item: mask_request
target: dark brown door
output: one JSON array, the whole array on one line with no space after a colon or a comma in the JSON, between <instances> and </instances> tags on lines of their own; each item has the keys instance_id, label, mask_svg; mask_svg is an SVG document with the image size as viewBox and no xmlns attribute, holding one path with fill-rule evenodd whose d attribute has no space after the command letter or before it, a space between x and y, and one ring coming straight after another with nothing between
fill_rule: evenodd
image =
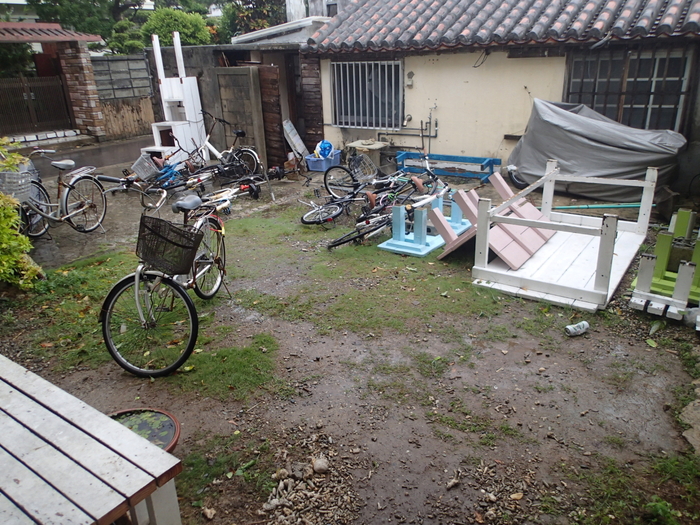
<instances>
[{"instance_id":1,"label":"dark brown door","mask_svg":"<svg viewBox=\"0 0 700 525\"><path fill-rule=\"evenodd\" d=\"M0 121L0 135L13 135L66 129L71 127L71 121L60 76L51 77L23 77L11 79L0 79L0 113L3 117Z\"/></svg>"},{"instance_id":2,"label":"dark brown door","mask_svg":"<svg viewBox=\"0 0 700 525\"><path fill-rule=\"evenodd\" d=\"M279 68L276 66L258 66L261 94L263 118L265 133L265 139L268 162L268 166L283 166L286 160L285 149L285 142L282 123L282 118L280 98L280 88L279 83L280 79Z\"/></svg>"}]
</instances>

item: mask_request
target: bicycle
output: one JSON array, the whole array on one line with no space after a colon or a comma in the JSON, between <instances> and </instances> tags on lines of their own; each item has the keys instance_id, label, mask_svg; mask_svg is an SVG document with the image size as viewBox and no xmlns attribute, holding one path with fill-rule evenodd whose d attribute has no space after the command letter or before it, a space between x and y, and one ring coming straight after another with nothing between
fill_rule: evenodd
<instances>
[{"instance_id":1,"label":"bicycle","mask_svg":"<svg viewBox=\"0 0 700 525\"><path fill-rule=\"evenodd\" d=\"M109 292L102 306L99 318L106 347L113 359L125 370L139 377L161 377L174 372L188 359L194 349L198 334L198 319L195 306L184 287L170 276L189 272L204 234L195 227L176 225L162 219L144 214L141 218L136 252L140 260L135 272L121 279Z\"/></svg>"},{"instance_id":2,"label":"bicycle","mask_svg":"<svg viewBox=\"0 0 700 525\"><path fill-rule=\"evenodd\" d=\"M54 161L47 155L54 150L37 150L29 154L30 161L32 155L38 154L51 160L51 165L59 170L57 182L57 203L52 203L48 192L42 182L37 169L31 164L29 169L32 175L29 196L21 203L27 218L23 233L32 238L40 237L52 226L63 223L67 223L78 232L89 233L100 227L105 216L107 205L102 184L93 174L96 168L91 165L75 169L75 162L71 160ZM69 181L65 182L66 177Z\"/></svg>"},{"instance_id":3,"label":"bicycle","mask_svg":"<svg viewBox=\"0 0 700 525\"><path fill-rule=\"evenodd\" d=\"M172 205L174 211L186 214L181 226L156 217L142 214L137 245L137 254L141 260L135 272L124 278L113 287L103 304L100 316L105 343L110 354L121 367L138 377L160 377L174 372L189 358L195 346L198 333L198 324L195 306L186 289L194 289L196 295L203 299L213 299L222 284L226 265L223 221L216 214L221 211L227 212L240 189L227 188L202 197L193 194L184 197ZM186 224L191 219L195 219L193 224Z\"/></svg>"},{"instance_id":4,"label":"bicycle","mask_svg":"<svg viewBox=\"0 0 700 525\"><path fill-rule=\"evenodd\" d=\"M324 204L320 205L312 201L306 202L300 199L297 201L312 208L312 209L303 215L301 219L302 224L310 225L313 224L323 224L331 222L344 213L349 214L349 209L352 204L360 204L364 209L370 203L367 195L363 193L365 189L371 186L388 187L395 178L391 176L385 176L384 178L371 180L361 183L360 182L354 183L351 191L342 196L338 197L331 195L324 197L329 201ZM314 189L315 196L320 199L320 190Z\"/></svg>"},{"instance_id":5,"label":"bicycle","mask_svg":"<svg viewBox=\"0 0 700 525\"><path fill-rule=\"evenodd\" d=\"M380 181L386 183L374 193L375 198L373 207L365 207L362 214L358 218L354 230L340 237L329 242L327 249L331 249L350 242L360 243L383 232L387 227L392 228L392 209L394 205L405 205L407 210L407 220L412 221L414 210L448 191L449 187L441 181L430 169L426 167L426 171L420 177L412 176L407 178L403 172L399 175L393 175Z\"/></svg>"},{"instance_id":6,"label":"bicycle","mask_svg":"<svg viewBox=\"0 0 700 525\"><path fill-rule=\"evenodd\" d=\"M327 169L324 173L324 185L327 191L335 197L340 197L350 192L356 183L360 182L364 182L375 179L381 179L390 175L385 174L380 170L376 166L367 155L354 153L347 158L347 167L343 166L333 166Z\"/></svg>"},{"instance_id":7,"label":"bicycle","mask_svg":"<svg viewBox=\"0 0 700 525\"><path fill-rule=\"evenodd\" d=\"M220 152L209 142L212 131L217 123L233 128L232 124L203 110L202 114L211 118L213 122L207 133L204 143L198 147L195 142L196 151L203 156L202 152L206 149L212 153L219 163L216 169L216 176L223 180L222 184L230 183L249 183L253 188L257 188L263 184L269 184L269 177L256 151L250 147L236 145L239 139L246 136L246 131L237 129L233 129L234 141L228 149ZM260 194L252 190L251 197L258 198ZM270 185L270 194L273 201L276 199ZM201 169L208 170L214 167L209 166Z\"/></svg>"}]
</instances>

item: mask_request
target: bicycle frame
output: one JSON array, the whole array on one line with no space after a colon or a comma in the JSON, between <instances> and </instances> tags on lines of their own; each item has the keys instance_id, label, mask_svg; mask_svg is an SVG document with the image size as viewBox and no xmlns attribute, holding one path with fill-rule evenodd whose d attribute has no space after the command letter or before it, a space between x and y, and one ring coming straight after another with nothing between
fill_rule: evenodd
<instances>
[{"instance_id":1,"label":"bicycle frame","mask_svg":"<svg viewBox=\"0 0 700 525\"><path fill-rule=\"evenodd\" d=\"M67 221L81 213L85 209L85 205L68 212L67 193L59 190L65 186L71 187L76 179L83 175L91 175L96 168L91 166L87 166L71 171L68 175L72 176L70 182L66 183L62 180L62 176L59 174L58 182L59 192L59 201L56 203L46 203L46 205L52 208L57 208L55 211L48 214L39 209L29 200L24 203L35 213L51 221L62 223Z\"/></svg>"}]
</instances>

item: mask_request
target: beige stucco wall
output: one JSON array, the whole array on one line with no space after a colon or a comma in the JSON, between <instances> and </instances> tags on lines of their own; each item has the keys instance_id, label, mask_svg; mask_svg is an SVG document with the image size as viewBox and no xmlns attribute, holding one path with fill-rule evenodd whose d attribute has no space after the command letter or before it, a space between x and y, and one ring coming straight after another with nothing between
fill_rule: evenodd
<instances>
[{"instance_id":1,"label":"beige stucco wall","mask_svg":"<svg viewBox=\"0 0 700 525\"><path fill-rule=\"evenodd\" d=\"M449 54L408 57L404 59L404 86L409 72L413 72L413 87L405 87L405 115L409 114L413 117L406 127L417 129L406 133L417 133L421 121L428 122L431 107L438 106L431 112L438 125L437 138L431 139L430 152L438 154L501 158L504 164L517 141L504 141L504 134L523 134L529 117L534 97L552 101L561 101L565 74L565 58L528 58L508 59L506 53L493 51L479 67L473 67L483 60L480 53ZM323 90L324 122L325 138L333 143L336 148L358 139L377 138L377 130L357 130L332 126L330 79L330 61L322 60L321 67ZM395 145L421 147L420 137L389 136Z\"/></svg>"}]
</instances>

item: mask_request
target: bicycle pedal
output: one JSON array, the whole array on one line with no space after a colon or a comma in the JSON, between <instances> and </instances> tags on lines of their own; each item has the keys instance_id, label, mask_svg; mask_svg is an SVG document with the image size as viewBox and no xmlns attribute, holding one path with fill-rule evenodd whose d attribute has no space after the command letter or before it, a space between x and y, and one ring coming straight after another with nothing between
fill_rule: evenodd
<instances>
[{"instance_id":1,"label":"bicycle pedal","mask_svg":"<svg viewBox=\"0 0 700 525\"><path fill-rule=\"evenodd\" d=\"M313 190L316 198L320 198L321 194L320 193L320 189L316 188Z\"/></svg>"},{"instance_id":2,"label":"bicycle pedal","mask_svg":"<svg viewBox=\"0 0 700 525\"><path fill-rule=\"evenodd\" d=\"M225 208L221 211L226 215L230 215L231 213L231 208L229 207Z\"/></svg>"}]
</instances>

